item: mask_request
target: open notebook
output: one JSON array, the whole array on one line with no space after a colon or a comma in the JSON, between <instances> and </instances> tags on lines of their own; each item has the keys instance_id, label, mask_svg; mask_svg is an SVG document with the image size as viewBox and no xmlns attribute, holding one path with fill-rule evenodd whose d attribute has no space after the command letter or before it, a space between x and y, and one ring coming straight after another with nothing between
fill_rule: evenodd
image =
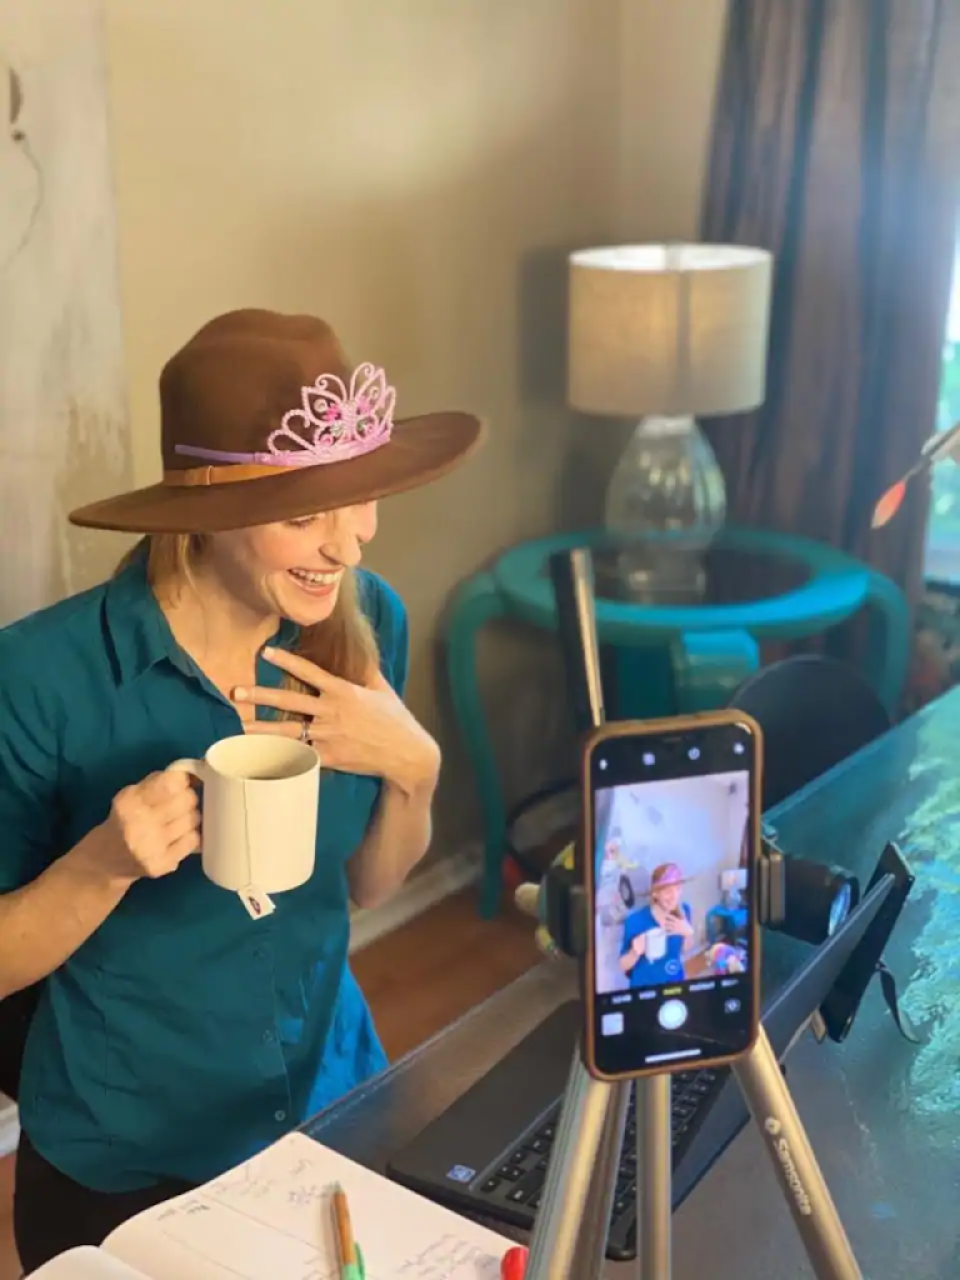
<instances>
[{"instance_id":1,"label":"open notebook","mask_svg":"<svg viewBox=\"0 0 960 1280\"><path fill-rule=\"evenodd\" d=\"M292 1134L246 1163L202 1187L138 1215L113 1232L100 1248L75 1248L32 1274L45 1280L340 1280L330 1203L331 1185L340 1182L349 1199L354 1234L366 1258L366 1280L499 1280L501 1258L512 1242L383 1178L301 1134Z\"/></svg>"}]
</instances>

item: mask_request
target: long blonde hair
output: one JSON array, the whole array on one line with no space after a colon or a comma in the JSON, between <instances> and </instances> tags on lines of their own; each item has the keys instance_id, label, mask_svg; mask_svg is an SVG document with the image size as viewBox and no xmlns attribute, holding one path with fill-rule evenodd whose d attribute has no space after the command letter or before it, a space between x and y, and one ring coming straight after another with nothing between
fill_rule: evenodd
<instances>
[{"instance_id":1,"label":"long blonde hair","mask_svg":"<svg viewBox=\"0 0 960 1280\"><path fill-rule=\"evenodd\" d=\"M301 630L296 652L330 673L356 684L365 684L378 664L378 650L374 631L359 602L355 574L348 570L343 577L335 606L329 618L318 624ZM193 569L203 541L203 535L162 533L147 535L124 555L117 567L117 574L142 555L146 555L147 578L154 590L194 585ZM299 682L285 675L284 684L289 687L304 688Z\"/></svg>"}]
</instances>

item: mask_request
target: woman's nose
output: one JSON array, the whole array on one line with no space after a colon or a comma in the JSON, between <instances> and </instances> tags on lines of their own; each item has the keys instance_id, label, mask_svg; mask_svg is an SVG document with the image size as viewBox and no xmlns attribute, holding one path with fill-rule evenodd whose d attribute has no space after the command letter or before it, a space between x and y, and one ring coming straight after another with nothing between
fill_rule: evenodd
<instances>
[{"instance_id":1,"label":"woman's nose","mask_svg":"<svg viewBox=\"0 0 960 1280\"><path fill-rule=\"evenodd\" d=\"M333 511L323 541L322 551L330 558L347 567L355 567L361 561L363 545L371 540L375 533L377 524L376 503L372 502Z\"/></svg>"}]
</instances>

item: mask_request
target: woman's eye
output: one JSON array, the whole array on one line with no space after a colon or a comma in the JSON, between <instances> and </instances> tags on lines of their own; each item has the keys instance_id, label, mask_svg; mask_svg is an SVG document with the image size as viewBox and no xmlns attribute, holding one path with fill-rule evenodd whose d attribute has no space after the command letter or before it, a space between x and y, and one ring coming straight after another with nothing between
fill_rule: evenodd
<instances>
[{"instance_id":1,"label":"woman's eye","mask_svg":"<svg viewBox=\"0 0 960 1280\"><path fill-rule=\"evenodd\" d=\"M299 529L308 527L314 522L315 517L311 516L290 520L286 522L291 527Z\"/></svg>"}]
</instances>

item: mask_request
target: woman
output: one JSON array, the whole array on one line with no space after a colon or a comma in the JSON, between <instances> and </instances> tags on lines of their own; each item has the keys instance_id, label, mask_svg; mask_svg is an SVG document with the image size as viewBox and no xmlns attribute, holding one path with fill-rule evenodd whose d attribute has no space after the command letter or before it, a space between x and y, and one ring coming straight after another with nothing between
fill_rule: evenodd
<instances>
[{"instance_id":1,"label":"woman","mask_svg":"<svg viewBox=\"0 0 960 1280\"><path fill-rule=\"evenodd\" d=\"M465 457L481 438L480 423L466 414L441 414L393 422L394 391L371 365L350 369L332 331L319 320L254 311L233 313L207 324L161 374L163 482L72 513L75 524L147 534L111 581L0 631L0 995L46 979L27 1042L20 1085L22 1136L16 1174L15 1233L27 1272L69 1246L99 1242L121 1220L248 1157L386 1065L368 1010L348 967L349 899L369 908L392 896L427 848L440 751L402 703L408 646L404 607L386 583L357 567L376 530L378 498L437 478ZM299 737L317 748L323 764L315 872L307 885L277 897L275 913L254 923L233 894L217 888L201 873L198 801L186 775L167 768L178 757L194 757L241 729Z\"/></svg>"},{"instance_id":2,"label":"woman","mask_svg":"<svg viewBox=\"0 0 960 1280\"><path fill-rule=\"evenodd\" d=\"M694 936L691 908L681 901L682 886L687 882L679 866L673 862L656 866L651 876L649 905L633 911L624 922L620 963L622 971L627 974L632 988L657 986L685 980L683 957L691 948Z\"/></svg>"}]
</instances>

